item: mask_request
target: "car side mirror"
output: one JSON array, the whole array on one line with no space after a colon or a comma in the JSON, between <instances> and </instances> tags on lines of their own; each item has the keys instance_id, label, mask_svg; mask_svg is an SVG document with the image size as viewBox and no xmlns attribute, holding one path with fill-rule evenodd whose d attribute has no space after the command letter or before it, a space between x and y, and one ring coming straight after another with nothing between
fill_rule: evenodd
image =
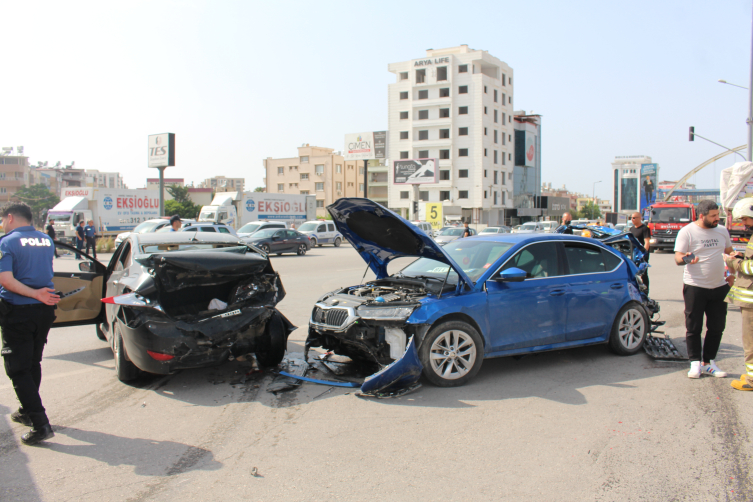
<instances>
[{"instance_id":1,"label":"car side mirror","mask_svg":"<svg viewBox=\"0 0 753 502\"><path fill-rule=\"evenodd\" d=\"M494 280L500 282L521 282L526 279L527 273L519 268L510 268L501 272Z\"/></svg>"},{"instance_id":2,"label":"car side mirror","mask_svg":"<svg viewBox=\"0 0 753 502\"><path fill-rule=\"evenodd\" d=\"M280 239L280 236L276 235L273 235L271 239L272 241L276 241Z\"/></svg>"},{"instance_id":3,"label":"car side mirror","mask_svg":"<svg viewBox=\"0 0 753 502\"><path fill-rule=\"evenodd\" d=\"M91 262L80 262L79 265L79 270L83 272L91 273L95 271L94 268L94 264Z\"/></svg>"}]
</instances>

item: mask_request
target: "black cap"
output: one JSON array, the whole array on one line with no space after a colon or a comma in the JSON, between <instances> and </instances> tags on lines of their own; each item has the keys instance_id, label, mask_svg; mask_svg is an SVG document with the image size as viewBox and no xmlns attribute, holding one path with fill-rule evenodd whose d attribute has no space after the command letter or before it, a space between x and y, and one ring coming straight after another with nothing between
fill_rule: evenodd
<instances>
[{"instance_id":1,"label":"black cap","mask_svg":"<svg viewBox=\"0 0 753 502\"><path fill-rule=\"evenodd\" d=\"M176 214L177 215L173 215L170 219L170 223L173 224L171 223L178 221L176 222L181 222L181 220L180 216Z\"/></svg>"}]
</instances>

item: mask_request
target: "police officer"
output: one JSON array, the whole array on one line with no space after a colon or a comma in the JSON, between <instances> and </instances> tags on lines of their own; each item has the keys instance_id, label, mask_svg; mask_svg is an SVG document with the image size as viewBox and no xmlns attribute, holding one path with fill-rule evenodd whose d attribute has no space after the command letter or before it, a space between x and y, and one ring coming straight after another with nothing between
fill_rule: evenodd
<instances>
[{"instance_id":1,"label":"police officer","mask_svg":"<svg viewBox=\"0 0 753 502\"><path fill-rule=\"evenodd\" d=\"M41 359L49 330L55 319L55 306L61 298L53 290L53 268L54 244L48 236L31 226L32 214L28 204L10 202L0 209L3 229L6 233L0 240L0 328L2 335L2 354L6 373L11 380L21 407L10 416L13 421L32 427L21 439L24 444L35 444L54 436L39 394L41 379Z\"/></svg>"},{"instance_id":2,"label":"police officer","mask_svg":"<svg viewBox=\"0 0 753 502\"><path fill-rule=\"evenodd\" d=\"M85 253L89 255L89 250L91 246L92 251L92 255L96 260L96 231L93 220L89 220L84 228L85 239L86 239Z\"/></svg>"},{"instance_id":3,"label":"police officer","mask_svg":"<svg viewBox=\"0 0 753 502\"><path fill-rule=\"evenodd\" d=\"M83 249L85 241L85 233L83 225L83 219L78 221L78 223L75 229L76 233L76 245L77 251L81 251ZM82 260L81 254L77 253L76 260Z\"/></svg>"}]
</instances>

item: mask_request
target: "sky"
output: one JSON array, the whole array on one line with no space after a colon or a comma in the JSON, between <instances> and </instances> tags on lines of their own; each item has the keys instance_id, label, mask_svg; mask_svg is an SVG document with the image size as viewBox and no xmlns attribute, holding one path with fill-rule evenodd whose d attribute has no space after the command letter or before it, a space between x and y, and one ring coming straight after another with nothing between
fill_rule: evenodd
<instances>
[{"instance_id":1,"label":"sky","mask_svg":"<svg viewBox=\"0 0 753 502\"><path fill-rule=\"evenodd\" d=\"M293 157L302 143L341 150L346 133L387 129L387 85L396 81L387 64L424 57L426 50L469 44L506 62L514 70L514 109L542 114L542 181L562 187L612 200L611 163L617 155L647 155L660 165L660 179L677 179L724 149L702 140L688 141L688 126L694 126L697 133L729 148L747 144L748 91L719 83L719 79L749 87L751 66L751 0L695 1L462 1L216 1L40 2L0 2L0 61L4 62L0 82L0 146L23 146L31 162L74 163L77 168L121 172L128 187L139 188L159 172L146 167L147 135L165 132L176 133L176 166L167 168L164 175L198 182L211 176L245 177L247 189L262 186L264 157ZM699 188L719 187L719 171L734 162L729 155L691 178Z\"/></svg>"}]
</instances>

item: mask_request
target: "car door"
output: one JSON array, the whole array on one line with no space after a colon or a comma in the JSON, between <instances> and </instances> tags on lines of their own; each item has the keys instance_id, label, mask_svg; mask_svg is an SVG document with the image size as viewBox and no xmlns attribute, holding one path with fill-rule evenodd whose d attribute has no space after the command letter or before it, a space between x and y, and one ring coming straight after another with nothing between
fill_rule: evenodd
<instances>
[{"instance_id":1,"label":"car door","mask_svg":"<svg viewBox=\"0 0 753 502\"><path fill-rule=\"evenodd\" d=\"M107 276L107 267L85 253L79 253L89 261L77 262L74 258L76 251L73 247L55 241L56 248L61 257L53 260L53 283L55 290L61 294L61 299L55 311L56 317L53 327L62 327L95 324L103 322L105 318L105 312L104 305L101 301L105 293L105 283Z\"/></svg>"},{"instance_id":2,"label":"car door","mask_svg":"<svg viewBox=\"0 0 753 502\"><path fill-rule=\"evenodd\" d=\"M327 235L326 224L320 224L317 228L316 235L318 244L322 244L328 242L327 239Z\"/></svg>"},{"instance_id":3,"label":"car door","mask_svg":"<svg viewBox=\"0 0 753 502\"><path fill-rule=\"evenodd\" d=\"M337 231L335 227L334 223L327 223L327 232L328 242L330 243L334 243L336 239L336 233Z\"/></svg>"},{"instance_id":4,"label":"car door","mask_svg":"<svg viewBox=\"0 0 753 502\"><path fill-rule=\"evenodd\" d=\"M488 313L491 330L491 352L549 345L563 342L566 328L565 300L568 287L557 242L535 242L524 247L502 265L486 284ZM501 282L497 280L500 272L511 268L519 268L528 274L523 282Z\"/></svg>"},{"instance_id":5,"label":"car door","mask_svg":"<svg viewBox=\"0 0 753 502\"><path fill-rule=\"evenodd\" d=\"M286 239L285 230L276 230L272 236L269 241L270 252L284 252L286 245Z\"/></svg>"},{"instance_id":6,"label":"car door","mask_svg":"<svg viewBox=\"0 0 753 502\"><path fill-rule=\"evenodd\" d=\"M567 326L566 340L572 341L607 337L613 321L627 293L627 283L624 263L621 259L615 260L616 256L598 246L581 242L565 242L563 245L567 277L571 287L566 296Z\"/></svg>"}]
</instances>

